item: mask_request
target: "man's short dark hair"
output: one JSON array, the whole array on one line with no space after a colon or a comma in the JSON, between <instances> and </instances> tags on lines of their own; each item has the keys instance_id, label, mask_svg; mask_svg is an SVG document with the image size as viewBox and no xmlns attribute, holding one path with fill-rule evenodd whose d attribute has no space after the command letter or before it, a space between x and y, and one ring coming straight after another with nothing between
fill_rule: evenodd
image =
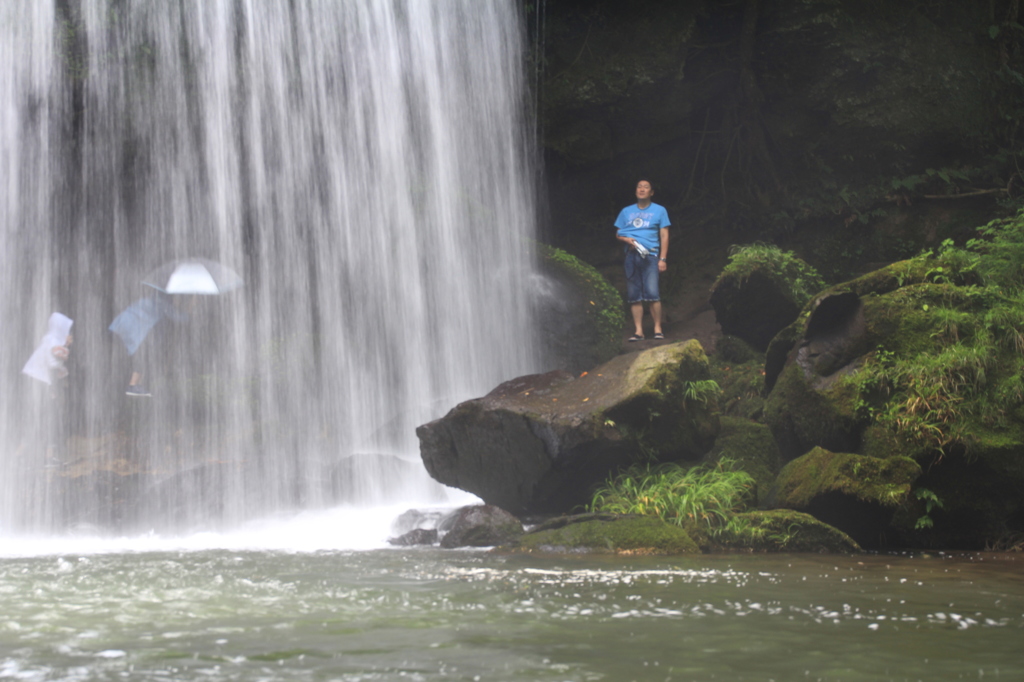
<instances>
[{"instance_id":1,"label":"man's short dark hair","mask_svg":"<svg viewBox=\"0 0 1024 682\"><path fill-rule=\"evenodd\" d=\"M650 185L652 192L655 190L654 184L652 181L645 177L640 177L642 178L638 179L635 186L639 185L642 182L646 182Z\"/></svg>"}]
</instances>

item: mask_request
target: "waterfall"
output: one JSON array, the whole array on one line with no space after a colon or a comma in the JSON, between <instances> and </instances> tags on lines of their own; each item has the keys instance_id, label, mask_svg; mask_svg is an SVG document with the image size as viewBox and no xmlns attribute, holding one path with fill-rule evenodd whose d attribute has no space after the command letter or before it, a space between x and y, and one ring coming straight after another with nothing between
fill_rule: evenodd
<instances>
[{"instance_id":1,"label":"waterfall","mask_svg":"<svg viewBox=\"0 0 1024 682\"><path fill-rule=\"evenodd\" d=\"M0 325L0 532L49 532L82 523L121 530L176 529L227 525L288 509L437 498L442 492L420 465L414 427L539 365L530 291L534 213L533 170L521 64L524 35L515 0L174 0L13 0L0 7ZM129 304L156 293L141 281L159 265L195 256L233 268L245 282L239 290L212 296L169 296L174 311L156 326L133 357L107 326ZM56 310L74 319L69 375L49 387L20 373ZM132 370L139 370L152 398L127 397L125 390Z\"/></svg>"}]
</instances>

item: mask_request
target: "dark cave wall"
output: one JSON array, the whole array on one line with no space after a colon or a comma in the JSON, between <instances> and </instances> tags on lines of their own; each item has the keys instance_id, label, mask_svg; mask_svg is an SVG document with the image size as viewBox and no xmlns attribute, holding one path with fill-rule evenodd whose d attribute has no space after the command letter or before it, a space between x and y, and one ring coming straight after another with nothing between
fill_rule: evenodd
<instances>
[{"instance_id":1,"label":"dark cave wall","mask_svg":"<svg viewBox=\"0 0 1024 682\"><path fill-rule=\"evenodd\" d=\"M993 191L976 201L923 199L923 197L1012 186L1014 145L1021 85L1011 76L1018 60L1016 40L1000 29L1014 10L1013 3L934 0L910 6L876 0L757 0L678 2L655 0L637 3L550 1L546 3L543 79L539 87L550 241L573 252L586 254L593 241L606 241L616 212L631 200L634 181L642 175L655 181L657 202L665 204L674 220L734 242L744 239L792 240L799 233L847 235L850 240L907 241L906 250L947 235L946 223L958 229L984 222L1011 193ZM892 225L915 225L908 234ZM886 257L883 249L863 258Z\"/></svg>"}]
</instances>

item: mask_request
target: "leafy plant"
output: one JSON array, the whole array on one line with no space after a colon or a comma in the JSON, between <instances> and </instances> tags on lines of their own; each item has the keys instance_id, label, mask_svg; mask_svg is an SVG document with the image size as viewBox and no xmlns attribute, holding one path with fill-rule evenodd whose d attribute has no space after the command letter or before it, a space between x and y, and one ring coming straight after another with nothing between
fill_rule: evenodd
<instances>
[{"instance_id":1,"label":"leafy plant","mask_svg":"<svg viewBox=\"0 0 1024 682\"><path fill-rule=\"evenodd\" d=\"M715 380L708 380L688 381L683 384L683 399L685 404L697 403L704 407L713 406L717 405L718 399L722 392L720 385Z\"/></svg>"},{"instance_id":2,"label":"leafy plant","mask_svg":"<svg viewBox=\"0 0 1024 682\"><path fill-rule=\"evenodd\" d=\"M931 490L924 488L919 488L914 492L917 499L923 501L925 508L925 513L916 520L915 529L920 530L934 527L934 523L930 515L933 509L940 508L944 506L940 498Z\"/></svg>"},{"instance_id":3,"label":"leafy plant","mask_svg":"<svg viewBox=\"0 0 1024 682\"><path fill-rule=\"evenodd\" d=\"M734 513L744 508L755 483L750 475L737 469L734 460L722 458L717 464L686 469L674 464L634 466L625 472L608 480L593 495L589 511L649 515L680 526L691 521L704 526L712 536L723 531Z\"/></svg>"},{"instance_id":4,"label":"leafy plant","mask_svg":"<svg viewBox=\"0 0 1024 682\"><path fill-rule=\"evenodd\" d=\"M989 284L1018 289L1024 286L1024 208L1013 217L995 220L978 229L979 237L969 240L966 245L966 250L985 258L979 258L978 268Z\"/></svg>"},{"instance_id":5,"label":"leafy plant","mask_svg":"<svg viewBox=\"0 0 1024 682\"><path fill-rule=\"evenodd\" d=\"M825 287L825 282L814 268L791 252L782 250L777 246L758 242L745 245L734 245L730 250L730 262L724 269L719 279L726 277L736 277L741 283L757 271L777 280L797 305L802 307L811 297Z\"/></svg>"}]
</instances>

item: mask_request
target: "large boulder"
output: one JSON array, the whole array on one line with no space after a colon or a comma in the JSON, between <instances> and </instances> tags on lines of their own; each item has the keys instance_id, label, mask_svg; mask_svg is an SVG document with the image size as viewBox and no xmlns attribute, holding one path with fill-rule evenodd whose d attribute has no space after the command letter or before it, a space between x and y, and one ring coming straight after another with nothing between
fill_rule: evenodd
<instances>
[{"instance_id":1,"label":"large boulder","mask_svg":"<svg viewBox=\"0 0 1024 682\"><path fill-rule=\"evenodd\" d=\"M712 287L710 301L723 332L738 337L763 352L778 332L794 321L809 298L824 286L824 282L812 267L790 252L785 252L773 245L751 244L734 248L729 262Z\"/></svg>"},{"instance_id":2,"label":"large boulder","mask_svg":"<svg viewBox=\"0 0 1024 682\"><path fill-rule=\"evenodd\" d=\"M720 278L713 287L710 301L723 332L744 340L760 350L765 351L774 336L785 327L795 320L800 311L801 303L787 296L784 288L773 278L761 272L755 272L744 278L732 276Z\"/></svg>"},{"instance_id":3,"label":"large boulder","mask_svg":"<svg viewBox=\"0 0 1024 682\"><path fill-rule=\"evenodd\" d=\"M934 315L929 311L964 292L947 283L929 282L929 273L942 266L933 259L915 259L894 264L824 291L807 304L796 321L779 333L769 346L765 362L765 386L770 391L765 406L765 422L771 427L785 458L791 459L818 445L834 451L860 452L863 433L868 425L858 383L851 379L881 345L891 352L910 355L928 351L933 347Z\"/></svg>"},{"instance_id":4,"label":"large boulder","mask_svg":"<svg viewBox=\"0 0 1024 682\"><path fill-rule=\"evenodd\" d=\"M441 483L463 489L513 513L564 513L588 502L592 489L613 473L644 458L666 461L700 457L712 447L718 431L715 391L704 350L696 340L621 355L577 378L565 372L525 376L502 384L485 397L461 403L442 418L417 428L422 458L429 474Z\"/></svg>"},{"instance_id":5,"label":"large boulder","mask_svg":"<svg viewBox=\"0 0 1024 682\"><path fill-rule=\"evenodd\" d=\"M765 502L768 507L802 511L845 532L863 546L877 547L897 508L908 501L912 485L921 475L921 467L911 458L896 456L884 459L847 453L834 453L822 448L817 448L790 462L783 468Z\"/></svg>"}]
</instances>

